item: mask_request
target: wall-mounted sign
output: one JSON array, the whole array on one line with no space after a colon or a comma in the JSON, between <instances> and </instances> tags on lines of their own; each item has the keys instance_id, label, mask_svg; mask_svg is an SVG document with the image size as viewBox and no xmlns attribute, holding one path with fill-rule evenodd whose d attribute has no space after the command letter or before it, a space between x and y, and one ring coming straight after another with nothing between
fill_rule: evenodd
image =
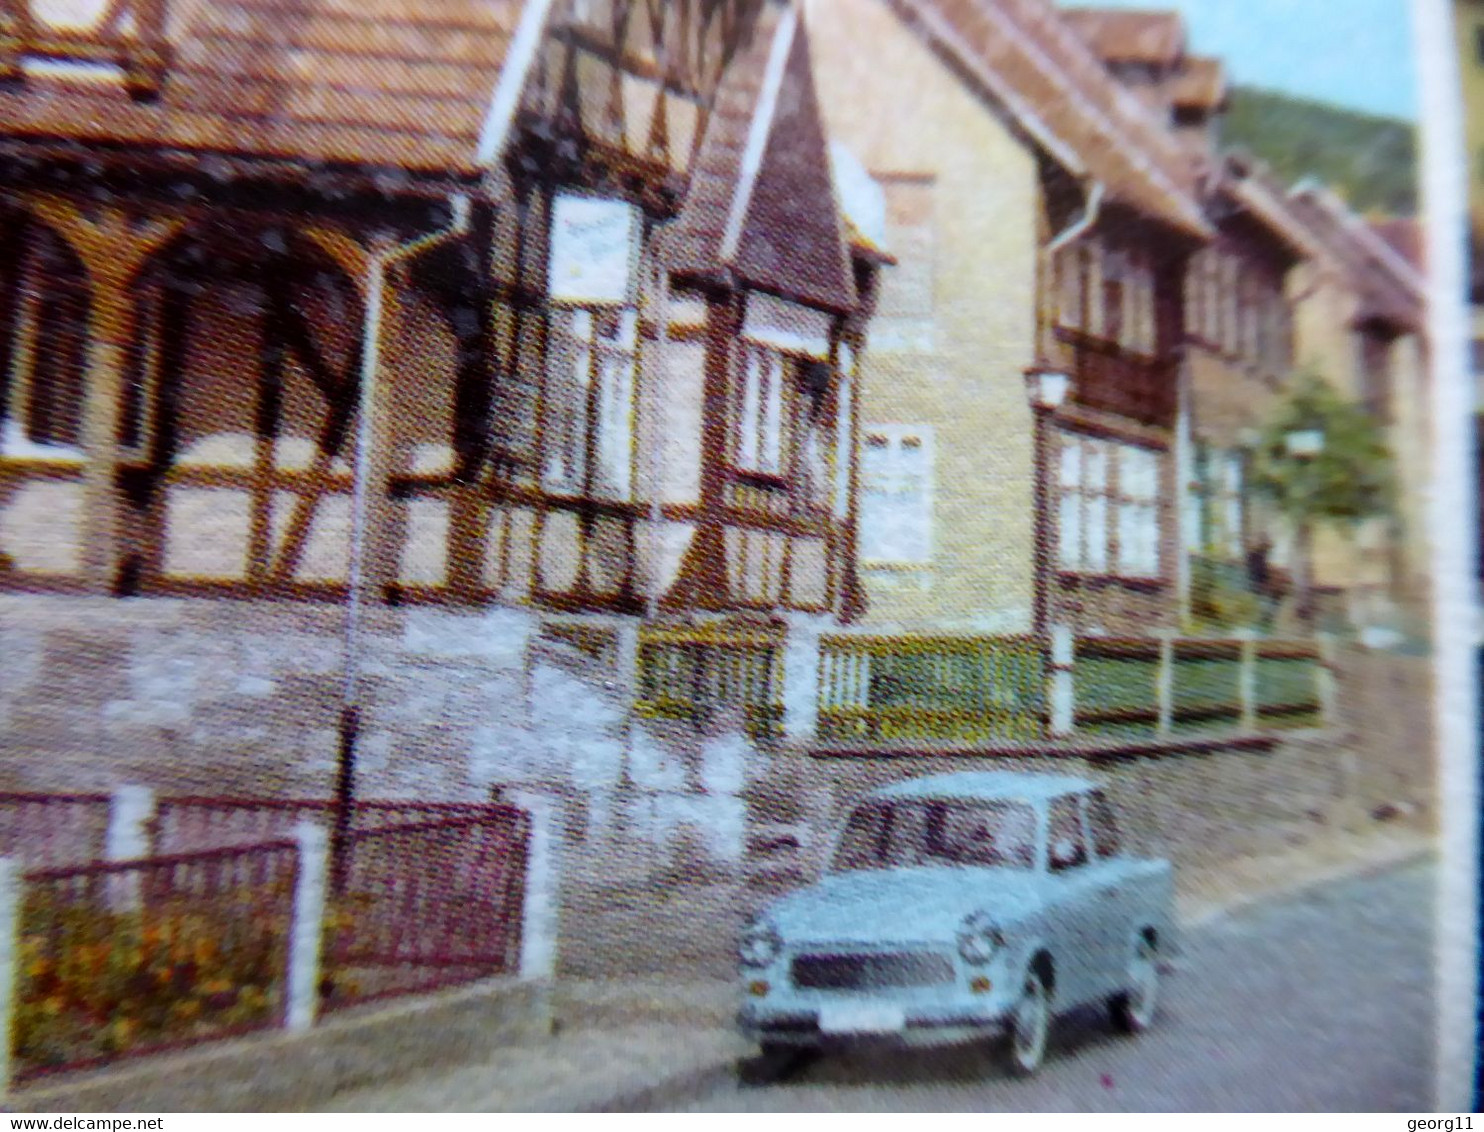
<instances>
[{"instance_id":1,"label":"wall-mounted sign","mask_svg":"<svg viewBox=\"0 0 1484 1132\"><path fill-rule=\"evenodd\" d=\"M621 305L631 302L639 252L641 228L639 209L625 201L564 194L559 194L554 200L551 221L551 252L549 266L549 295L552 301L584 305Z\"/></svg>"},{"instance_id":2,"label":"wall-mounted sign","mask_svg":"<svg viewBox=\"0 0 1484 1132\"><path fill-rule=\"evenodd\" d=\"M748 292L744 317L743 338L790 353L802 354L821 360L828 360L831 317L828 313L759 292Z\"/></svg>"}]
</instances>

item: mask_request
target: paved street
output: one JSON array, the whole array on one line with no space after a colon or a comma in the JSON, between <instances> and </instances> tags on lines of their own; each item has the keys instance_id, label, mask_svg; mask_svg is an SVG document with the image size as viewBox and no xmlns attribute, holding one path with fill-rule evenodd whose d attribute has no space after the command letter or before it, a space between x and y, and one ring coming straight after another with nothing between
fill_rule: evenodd
<instances>
[{"instance_id":1,"label":"paved street","mask_svg":"<svg viewBox=\"0 0 1484 1132\"><path fill-rule=\"evenodd\" d=\"M763 1087L739 1086L731 1067L742 1046L734 1030L721 1023L732 1007L731 986L669 988L692 1005L687 1024L636 1014L596 1026L580 1025L526 1046L499 1046L474 1063L339 1094L323 1106L338 1111L484 1111L605 1107L678 1107L694 1111L839 1110L1419 1110L1430 1104L1432 1052L1431 958L1433 866L1420 862L1362 878L1337 880L1212 918L1185 934L1185 951L1164 984L1161 1014L1151 1032L1132 1040L1112 1033L1099 1014L1061 1024L1060 1041L1037 1078L1025 1081L1008 1078L995 1050L884 1052L826 1059L795 1081Z\"/></svg>"},{"instance_id":2,"label":"paved street","mask_svg":"<svg viewBox=\"0 0 1484 1132\"><path fill-rule=\"evenodd\" d=\"M687 1106L688 1110L1252 1110L1419 1110L1429 1106L1432 1067L1431 938L1433 868L1419 863L1378 876L1337 882L1296 898L1252 908L1186 934L1186 953L1165 983L1161 1016L1148 1034L1133 1039L1114 1034L1098 1016L1066 1025L1039 1076L1028 1081L1009 1078L992 1050L861 1053L822 1061L788 1084L759 1087L728 1085Z\"/></svg>"}]
</instances>

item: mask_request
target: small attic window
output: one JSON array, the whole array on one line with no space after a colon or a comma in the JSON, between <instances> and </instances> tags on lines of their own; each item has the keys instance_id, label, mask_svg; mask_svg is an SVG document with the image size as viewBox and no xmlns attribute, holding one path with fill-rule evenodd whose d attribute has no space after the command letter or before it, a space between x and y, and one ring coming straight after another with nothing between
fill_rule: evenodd
<instances>
[{"instance_id":1,"label":"small attic window","mask_svg":"<svg viewBox=\"0 0 1484 1132\"><path fill-rule=\"evenodd\" d=\"M22 63L23 74L29 79L48 79L82 84L109 85L123 85L125 78L124 70L115 64L90 60L60 59L44 56L27 56Z\"/></svg>"},{"instance_id":2,"label":"small attic window","mask_svg":"<svg viewBox=\"0 0 1484 1132\"><path fill-rule=\"evenodd\" d=\"M94 30L103 20L109 8L108 0L30 0L30 9L33 19L38 23L62 30L73 32Z\"/></svg>"}]
</instances>

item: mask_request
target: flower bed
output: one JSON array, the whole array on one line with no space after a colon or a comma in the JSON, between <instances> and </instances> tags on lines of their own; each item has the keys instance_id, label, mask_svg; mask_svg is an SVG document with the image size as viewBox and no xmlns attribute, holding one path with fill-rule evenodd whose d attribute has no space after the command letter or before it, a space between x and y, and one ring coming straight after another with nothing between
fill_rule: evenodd
<instances>
[{"instance_id":1,"label":"flower bed","mask_svg":"<svg viewBox=\"0 0 1484 1132\"><path fill-rule=\"evenodd\" d=\"M294 871L293 847L279 845L31 875L22 909L20 970L13 1050L21 1076L109 1060L124 1055L279 1024L282 1014Z\"/></svg>"}]
</instances>

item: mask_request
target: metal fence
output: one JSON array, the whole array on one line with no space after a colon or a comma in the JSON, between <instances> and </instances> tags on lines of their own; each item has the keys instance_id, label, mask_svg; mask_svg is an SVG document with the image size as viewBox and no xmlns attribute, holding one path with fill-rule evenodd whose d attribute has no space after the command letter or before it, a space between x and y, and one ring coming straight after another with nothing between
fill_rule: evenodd
<instances>
[{"instance_id":1,"label":"metal fence","mask_svg":"<svg viewBox=\"0 0 1484 1132\"><path fill-rule=\"evenodd\" d=\"M279 1025L284 1015L288 947L298 858L294 843L282 842L122 862L33 870L25 874L19 926L20 949L12 1037L13 1074L20 1079Z\"/></svg>"},{"instance_id":2,"label":"metal fence","mask_svg":"<svg viewBox=\"0 0 1484 1132\"><path fill-rule=\"evenodd\" d=\"M1044 735L1046 718L1045 657L1041 641L1031 637L931 636L877 637L842 635L821 638L818 731L822 740L838 742L852 741L1034 739Z\"/></svg>"},{"instance_id":3,"label":"metal fence","mask_svg":"<svg viewBox=\"0 0 1484 1132\"><path fill-rule=\"evenodd\" d=\"M821 638L816 730L820 741L838 743L1033 741L1044 738L1085 736L1111 740L1319 726L1326 720L1323 687L1327 667L1317 642L1232 639L1069 637L1071 662L1048 663L1050 651L1038 637L915 635L893 636L838 635Z\"/></svg>"},{"instance_id":4,"label":"metal fence","mask_svg":"<svg viewBox=\"0 0 1484 1132\"><path fill-rule=\"evenodd\" d=\"M322 906L311 896L328 877L326 830L335 814L329 801L193 797L168 798L135 814L129 843L155 855L117 862L97 861L107 845L109 796L0 795L0 825L18 859L17 955L0 976L15 980L9 1063L17 1080L288 1023L291 1000L304 1024L319 1012L387 996L414 993L519 970L532 818L525 810L506 804L363 801L353 806L342 883L330 883ZM36 861L89 854L94 860L37 868ZM289 978L290 950L300 975Z\"/></svg>"},{"instance_id":5,"label":"metal fence","mask_svg":"<svg viewBox=\"0 0 1484 1132\"><path fill-rule=\"evenodd\" d=\"M512 972L518 968L530 817L514 807L484 806L481 816L457 817L363 830L350 835L347 878L343 892L332 894L324 966L325 1008L334 1009L375 998L410 993Z\"/></svg>"},{"instance_id":6,"label":"metal fence","mask_svg":"<svg viewBox=\"0 0 1484 1132\"><path fill-rule=\"evenodd\" d=\"M232 797L180 796L161 799L156 807L154 841L156 851L170 853L258 843L292 836L297 825L307 819L329 825L334 819L334 802L322 799L267 799ZM491 811L487 803L448 803L393 800L359 800L351 807L350 826L352 833L441 819L477 816Z\"/></svg>"},{"instance_id":7,"label":"metal fence","mask_svg":"<svg viewBox=\"0 0 1484 1132\"><path fill-rule=\"evenodd\" d=\"M0 793L0 857L10 857L26 868L62 867L96 861L104 856L110 813L110 796L106 794L82 794Z\"/></svg>"},{"instance_id":8,"label":"metal fence","mask_svg":"<svg viewBox=\"0 0 1484 1132\"><path fill-rule=\"evenodd\" d=\"M740 709L748 732L758 738L778 736L783 730L783 631L704 627L646 628L639 633L637 670L638 694L633 710L641 717L684 720L702 724L718 709Z\"/></svg>"}]
</instances>

